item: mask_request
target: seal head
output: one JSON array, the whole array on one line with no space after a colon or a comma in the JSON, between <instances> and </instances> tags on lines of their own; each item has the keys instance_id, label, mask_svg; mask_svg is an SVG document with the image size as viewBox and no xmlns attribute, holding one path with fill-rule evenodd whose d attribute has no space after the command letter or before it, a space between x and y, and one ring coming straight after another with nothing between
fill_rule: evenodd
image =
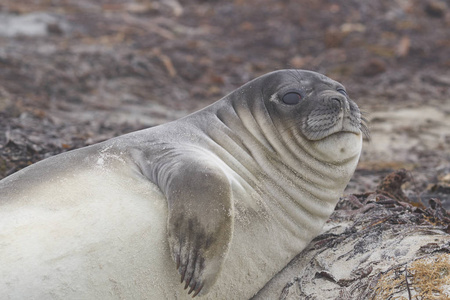
<instances>
[{"instance_id":1,"label":"seal head","mask_svg":"<svg viewBox=\"0 0 450 300\"><path fill-rule=\"evenodd\" d=\"M288 70L275 77L278 80L272 80L272 76L267 78L268 83L263 85L262 95L272 95L265 103L268 110L273 112L273 119L285 122L287 126L302 134L307 139L313 141L320 140L335 133L342 132L354 133L358 135L362 132L367 135L368 131L357 105L349 97L343 85L321 74L308 71L292 70Z\"/></svg>"}]
</instances>

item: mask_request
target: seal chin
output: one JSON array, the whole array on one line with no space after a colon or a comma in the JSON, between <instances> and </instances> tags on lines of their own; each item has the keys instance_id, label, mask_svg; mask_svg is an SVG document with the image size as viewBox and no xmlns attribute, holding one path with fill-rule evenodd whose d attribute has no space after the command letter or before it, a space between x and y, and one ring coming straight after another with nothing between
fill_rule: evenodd
<instances>
[{"instance_id":1,"label":"seal chin","mask_svg":"<svg viewBox=\"0 0 450 300\"><path fill-rule=\"evenodd\" d=\"M363 135L361 131L357 133L353 131L339 131L325 137L319 140L312 141L313 146L315 153L315 155L319 157L324 161L331 163L342 163L351 160L360 155L361 150L362 146L362 137Z\"/></svg>"}]
</instances>

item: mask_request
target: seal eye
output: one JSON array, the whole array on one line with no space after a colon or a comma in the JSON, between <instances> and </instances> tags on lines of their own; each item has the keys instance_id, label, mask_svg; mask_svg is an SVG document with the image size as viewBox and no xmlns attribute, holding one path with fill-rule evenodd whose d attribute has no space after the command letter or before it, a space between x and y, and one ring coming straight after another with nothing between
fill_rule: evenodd
<instances>
[{"instance_id":1,"label":"seal eye","mask_svg":"<svg viewBox=\"0 0 450 300\"><path fill-rule=\"evenodd\" d=\"M346 91L344 89L340 88L336 90L338 91L338 92L345 96L348 96Z\"/></svg>"},{"instance_id":2,"label":"seal eye","mask_svg":"<svg viewBox=\"0 0 450 300\"><path fill-rule=\"evenodd\" d=\"M294 105L299 103L301 99L301 95L299 93L293 92L287 92L282 98L282 100L285 104Z\"/></svg>"}]
</instances>

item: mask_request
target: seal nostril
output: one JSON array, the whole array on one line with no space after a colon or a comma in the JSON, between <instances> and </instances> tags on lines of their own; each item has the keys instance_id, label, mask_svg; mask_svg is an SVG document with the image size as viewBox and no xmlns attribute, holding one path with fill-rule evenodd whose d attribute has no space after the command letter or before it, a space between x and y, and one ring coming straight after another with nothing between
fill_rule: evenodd
<instances>
[{"instance_id":1,"label":"seal nostril","mask_svg":"<svg viewBox=\"0 0 450 300\"><path fill-rule=\"evenodd\" d=\"M331 98L332 101L337 102L337 104L340 105L338 106L342 108L343 105L341 104L343 103L342 99L334 97L335 98Z\"/></svg>"},{"instance_id":2,"label":"seal nostril","mask_svg":"<svg viewBox=\"0 0 450 300\"><path fill-rule=\"evenodd\" d=\"M336 103L341 110L350 111L350 106L349 102L346 98L337 96L333 96L335 97L331 97L331 99L332 103Z\"/></svg>"}]
</instances>

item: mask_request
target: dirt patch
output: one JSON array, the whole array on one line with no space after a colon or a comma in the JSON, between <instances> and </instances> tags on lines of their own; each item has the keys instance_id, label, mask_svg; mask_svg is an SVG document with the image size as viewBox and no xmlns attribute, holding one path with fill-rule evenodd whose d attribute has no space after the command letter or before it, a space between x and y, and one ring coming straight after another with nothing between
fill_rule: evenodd
<instances>
[{"instance_id":1,"label":"dirt patch","mask_svg":"<svg viewBox=\"0 0 450 300\"><path fill-rule=\"evenodd\" d=\"M124 133L173 120L209 104L251 79L264 73L283 68L303 68L321 72L345 84L350 94L371 119L372 141L365 145L360 164L347 192L374 190L380 178L394 169L406 168L414 179L414 184L404 186L408 195L422 198L437 196L450 203L446 177L450 172L450 78L448 71L450 64L450 2L435 0L410 0L382 1L362 0L340 1L271 1L267 0L203 1L199 0L177 1L93 1L83 0L49 1L15 0L0 4L0 178L45 157L100 141Z\"/></svg>"}]
</instances>

